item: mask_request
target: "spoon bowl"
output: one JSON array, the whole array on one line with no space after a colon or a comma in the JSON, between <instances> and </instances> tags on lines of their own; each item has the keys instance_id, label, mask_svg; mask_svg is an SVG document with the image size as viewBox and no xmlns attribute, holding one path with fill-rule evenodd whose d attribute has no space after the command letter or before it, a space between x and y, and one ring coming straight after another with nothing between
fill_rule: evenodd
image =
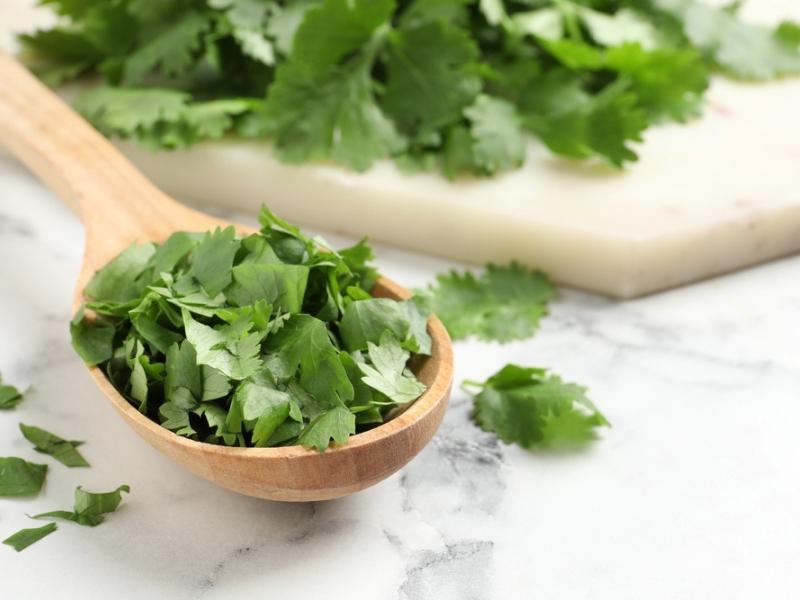
<instances>
[{"instance_id":1,"label":"spoon bowl","mask_svg":"<svg viewBox=\"0 0 800 600\"><path fill-rule=\"evenodd\" d=\"M73 301L74 309L83 302L83 289L96 271L133 242L162 241L176 230L201 231L232 224L185 207L156 188L105 139L11 57L0 50L0 141L79 214L86 229L85 253ZM345 444L320 452L297 446L273 448L226 447L190 440L167 430L140 413L115 388L98 367L89 368L90 375L123 419L149 444L191 472L221 486L246 495L282 501L311 501L335 498L363 490L399 470L430 441L444 417L452 382L452 346L445 328L436 317L429 318L428 331L432 339L432 354L416 361L412 368L428 390L396 418L350 438ZM384 277L377 282L373 292L375 296L399 299L411 297L408 291ZM252 232L251 228L233 223L240 234Z\"/></svg>"}]
</instances>

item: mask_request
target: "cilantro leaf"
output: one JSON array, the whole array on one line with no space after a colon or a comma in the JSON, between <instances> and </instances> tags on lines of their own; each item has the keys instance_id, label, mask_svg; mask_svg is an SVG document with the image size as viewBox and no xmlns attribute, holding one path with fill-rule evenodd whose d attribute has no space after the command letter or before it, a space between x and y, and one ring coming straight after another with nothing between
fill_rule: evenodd
<instances>
[{"instance_id":1,"label":"cilantro leaf","mask_svg":"<svg viewBox=\"0 0 800 600\"><path fill-rule=\"evenodd\" d=\"M19 531L2 541L2 543L13 547L18 553L58 529L56 523L49 523L45 525L37 528L27 528Z\"/></svg>"},{"instance_id":2,"label":"cilantro leaf","mask_svg":"<svg viewBox=\"0 0 800 600\"><path fill-rule=\"evenodd\" d=\"M622 166L625 162L636 160L637 156L630 146L630 142L641 142L641 132L648 126L645 114L637 105L638 99L628 88L627 82L622 80L610 85L597 95L587 93L580 82L567 71L554 70L528 94L520 114L525 125L535 132L552 151L562 155L578 159L600 155L616 166ZM587 60L580 52L572 53L578 46L551 46L560 49L562 60ZM597 59L602 61L602 54L597 54Z\"/></svg>"},{"instance_id":3,"label":"cilantro leaf","mask_svg":"<svg viewBox=\"0 0 800 600\"><path fill-rule=\"evenodd\" d=\"M186 72L196 62L202 42L202 36L210 26L210 21L201 13L189 11L165 23L154 31L149 31L149 39L124 60L124 81L128 84L137 84L143 82L152 73L161 73L167 76L179 75Z\"/></svg>"},{"instance_id":4,"label":"cilantro leaf","mask_svg":"<svg viewBox=\"0 0 800 600\"><path fill-rule=\"evenodd\" d=\"M656 7L672 15L681 21L684 33L692 45L703 51L725 70L735 76L747 79L769 79L784 75L800 73L800 50L784 42L779 33L767 27L745 23L729 11L692 0L653 0Z\"/></svg>"},{"instance_id":5,"label":"cilantro leaf","mask_svg":"<svg viewBox=\"0 0 800 600\"><path fill-rule=\"evenodd\" d=\"M404 133L414 136L423 137L460 120L463 109L474 101L481 87L477 64L479 54L477 46L466 32L443 21L434 21L407 29L401 28L390 35L386 50L387 83L382 100L382 107Z\"/></svg>"},{"instance_id":6,"label":"cilantro leaf","mask_svg":"<svg viewBox=\"0 0 800 600\"><path fill-rule=\"evenodd\" d=\"M226 15L233 32L233 36L239 44L243 53L267 65L272 65L275 61L275 53L274 44L267 36L267 29L268 17L276 8L278 4L256 0L209 0L209 5L216 8L226 9Z\"/></svg>"},{"instance_id":7,"label":"cilantro leaf","mask_svg":"<svg viewBox=\"0 0 800 600\"><path fill-rule=\"evenodd\" d=\"M708 72L700 56L696 51L689 49L682 50L665 48L646 51L636 44L626 44L609 49L605 56L605 66L630 79L630 91L636 94L638 106L644 110L650 119L655 120L666 118L682 121L699 114L703 95L709 84Z\"/></svg>"},{"instance_id":8,"label":"cilantro leaf","mask_svg":"<svg viewBox=\"0 0 800 600\"><path fill-rule=\"evenodd\" d=\"M127 485L122 485L109 492L102 492L98 493L85 491L80 485L76 488L74 496L74 506L72 511L59 510L39 514L31 517L37 519L58 518L72 521L80 525L95 527L104 521L107 514L116 511L122 500L122 492L129 493L131 488Z\"/></svg>"},{"instance_id":9,"label":"cilantro leaf","mask_svg":"<svg viewBox=\"0 0 800 600\"><path fill-rule=\"evenodd\" d=\"M507 101L481 94L473 104L464 110L464 114L469 122L472 141L472 162L475 170L489 175L521 165L525 157L525 142L521 127L521 122L514 106Z\"/></svg>"},{"instance_id":10,"label":"cilantro leaf","mask_svg":"<svg viewBox=\"0 0 800 600\"><path fill-rule=\"evenodd\" d=\"M318 400L333 406L351 400L353 396L353 388L347 377L338 352L331 341L325 323L318 319L305 315L293 315L277 333L267 339L267 350L273 354L272 364L277 367L279 376L286 378L299 374L299 384Z\"/></svg>"},{"instance_id":11,"label":"cilantro leaf","mask_svg":"<svg viewBox=\"0 0 800 600\"><path fill-rule=\"evenodd\" d=\"M477 425L486 431L494 433L506 443L515 443L525 448L556 449L578 447L596 438L596 427L609 426L608 422L587 397L585 388L566 382L542 369L521 367L510 363L483 383L467 383L480 389L474 398L473 418Z\"/></svg>"},{"instance_id":12,"label":"cilantro leaf","mask_svg":"<svg viewBox=\"0 0 800 600\"><path fill-rule=\"evenodd\" d=\"M442 321L453 339L462 339L474 334L481 339L505 342L530 337L536 329L540 318L547 313L547 303L554 294L553 285L542 272L531 270L513 261L509 266L487 265L485 271L477 277L469 272L460 273L455 271L437 277L436 282L421 292L422 299Z\"/></svg>"},{"instance_id":13,"label":"cilantro leaf","mask_svg":"<svg viewBox=\"0 0 800 600\"><path fill-rule=\"evenodd\" d=\"M214 232L207 233L200 244L194 250L191 270L191 274L199 281L208 295L212 297L221 292L231 281L231 271L234 258L239 248L239 242L235 238L234 227L230 226L224 229L217 228Z\"/></svg>"},{"instance_id":14,"label":"cilantro leaf","mask_svg":"<svg viewBox=\"0 0 800 600\"><path fill-rule=\"evenodd\" d=\"M85 289L86 296L95 300L111 302L125 302L136 298L149 282L143 280L148 263L155 251L154 244L132 245L96 272Z\"/></svg>"},{"instance_id":15,"label":"cilantro leaf","mask_svg":"<svg viewBox=\"0 0 800 600\"><path fill-rule=\"evenodd\" d=\"M395 301L381 298L371 298L352 302L347 306L342 317L340 331L345 347L350 351L367 349L368 342L378 343L384 332L390 332L400 339L405 339L409 332L409 322L403 306Z\"/></svg>"},{"instance_id":16,"label":"cilantro leaf","mask_svg":"<svg viewBox=\"0 0 800 600\"><path fill-rule=\"evenodd\" d=\"M192 102L189 95L180 91L155 88L132 88L96 87L81 93L75 100L75 108L105 134L133 138L145 146L153 148L183 148L188 147L203 139L218 139L236 126L238 116L249 112L260 105L260 101L247 98L207 100Z\"/></svg>"},{"instance_id":17,"label":"cilantro leaf","mask_svg":"<svg viewBox=\"0 0 800 600\"><path fill-rule=\"evenodd\" d=\"M297 265L278 263L263 263L245 262L234 267L232 271L233 284L225 291L226 298L233 304L239 306L251 305L260 300L265 300L279 310L285 312L300 312L306 289L309 273L309 268L304 265Z\"/></svg>"},{"instance_id":18,"label":"cilantro leaf","mask_svg":"<svg viewBox=\"0 0 800 600\"><path fill-rule=\"evenodd\" d=\"M79 95L74 104L76 110L89 120L101 131L107 135L117 134L127 138L142 135L163 123L169 123L178 120L186 109L190 97L185 93L173 90L100 87L87 90Z\"/></svg>"},{"instance_id":19,"label":"cilantro leaf","mask_svg":"<svg viewBox=\"0 0 800 600\"><path fill-rule=\"evenodd\" d=\"M324 0L316 6L307 11L294 36L291 58L299 67L318 74L326 72L343 58L360 49L372 39L378 29L389 22L394 6L393 0Z\"/></svg>"},{"instance_id":20,"label":"cilantro leaf","mask_svg":"<svg viewBox=\"0 0 800 600\"><path fill-rule=\"evenodd\" d=\"M370 76L377 49L370 42L390 15L393 3L387 0L369 1L324 0L319 6L308 11L294 38L291 60L278 67L263 109L241 125L240 131L245 135L271 135L280 156L288 162L305 162L311 160L330 159L362 171L398 146L399 140L393 124L383 113L375 99L375 86Z\"/></svg>"},{"instance_id":21,"label":"cilantro leaf","mask_svg":"<svg viewBox=\"0 0 800 600\"><path fill-rule=\"evenodd\" d=\"M327 449L331 440L338 444L346 442L349 436L355 433L355 415L346 408L341 406L336 406L321 414L317 417L303 430L298 439L298 443L308 448L313 448L319 451Z\"/></svg>"},{"instance_id":22,"label":"cilantro leaf","mask_svg":"<svg viewBox=\"0 0 800 600\"><path fill-rule=\"evenodd\" d=\"M0 457L0 497L28 496L37 495L43 486L47 470L47 465L32 463L17 457Z\"/></svg>"},{"instance_id":23,"label":"cilantro leaf","mask_svg":"<svg viewBox=\"0 0 800 600\"><path fill-rule=\"evenodd\" d=\"M86 467L90 466L84 457L78 452L77 447L83 443L82 441L71 441L65 440L56 435L37 427L20 423L19 426L24 437L34 445L36 451L53 456L57 460L68 467Z\"/></svg>"},{"instance_id":24,"label":"cilantro leaf","mask_svg":"<svg viewBox=\"0 0 800 600\"><path fill-rule=\"evenodd\" d=\"M378 345L371 342L367 343L369 360L371 364L357 363L358 367L364 375L362 381L370 387L380 392L395 402L402 404L415 400L426 390L426 386L422 383L405 367L409 357L409 352L403 349L400 344L391 332L385 331L382 335Z\"/></svg>"},{"instance_id":25,"label":"cilantro leaf","mask_svg":"<svg viewBox=\"0 0 800 600\"><path fill-rule=\"evenodd\" d=\"M197 353L197 363L215 368L228 377L235 380L243 380L253 374L261 365L260 352L261 334L257 332L249 332L252 324L243 319L231 325L217 329L207 326L194 320L188 311L184 309L183 314L184 325L187 339L195 349Z\"/></svg>"},{"instance_id":26,"label":"cilantro leaf","mask_svg":"<svg viewBox=\"0 0 800 600\"><path fill-rule=\"evenodd\" d=\"M1 375L0 377L0 409L6 410L15 408L23 399L23 394L15 386L8 384L3 384Z\"/></svg>"},{"instance_id":27,"label":"cilantro leaf","mask_svg":"<svg viewBox=\"0 0 800 600\"><path fill-rule=\"evenodd\" d=\"M309 72L304 63L289 62L279 67L262 110L240 126L240 132L247 136L271 135L280 158L291 163L299 163L324 159L330 159L359 171L368 169L376 159L381 158L400 145L393 123L384 114L374 98L374 85L370 77L372 56L357 56L341 66L335 66L322 73Z\"/></svg>"}]
</instances>

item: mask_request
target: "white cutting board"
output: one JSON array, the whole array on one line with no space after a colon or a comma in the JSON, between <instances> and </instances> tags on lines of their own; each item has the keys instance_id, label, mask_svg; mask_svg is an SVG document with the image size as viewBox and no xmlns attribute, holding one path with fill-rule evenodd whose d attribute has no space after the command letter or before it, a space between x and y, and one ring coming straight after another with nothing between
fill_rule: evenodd
<instances>
[{"instance_id":1,"label":"white cutting board","mask_svg":"<svg viewBox=\"0 0 800 600\"><path fill-rule=\"evenodd\" d=\"M361 175L330 165L290 166L275 161L267 145L233 140L203 144L189 151L151 153L124 142L119 147L167 192L190 201L254 212L264 201L285 218L316 227L378 240L475 263L516 259L543 269L561 283L621 297L631 297L730 271L800 250L800 78L796 79L752 85L721 79L712 84L705 116L687 126L669 125L651 130L638 150L641 160L622 173L598 166L577 165L555 158L533 140L525 167L493 179L450 182L434 174L405 175L387 161ZM0 17L4 45L11 45L11 33L50 23L50 14L32 8L32 0L3 0ZM800 20L800 0L751 0L743 14L757 21L774 22L786 17Z\"/></svg>"}]
</instances>

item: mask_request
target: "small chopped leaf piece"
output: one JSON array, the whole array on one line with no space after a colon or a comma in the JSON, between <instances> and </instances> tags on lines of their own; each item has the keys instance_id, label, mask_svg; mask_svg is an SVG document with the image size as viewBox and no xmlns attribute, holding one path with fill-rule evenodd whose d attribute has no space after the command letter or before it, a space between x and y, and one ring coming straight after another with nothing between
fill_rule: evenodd
<instances>
[{"instance_id":1,"label":"small chopped leaf piece","mask_svg":"<svg viewBox=\"0 0 800 600\"><path fill-rule=\"evenodd\" d=\"M78 441L68 441L40 428L20 423L19 427L24 437L33 444L36 450L45 454L48 454L63 464L68 467L86 467L90 466L83 456L78 452L77 447L84 442Z\"/></svg>"},{"instance_id":2,"label":"small chopped leaf piece","mask_svg":"<svg viewBox=\"0 0 800 600\"><path fill-rule=\"evenodd\" d=\"M224 229L217 228L214 232L207 233L200 244L195 248L192 263L191 273L201 284L209 296L213 297L222 291L231 282L231 271L235 255L239 248L239 243L235 238L235 229L231 226Z\"/></svg>"},{"instance_id":3,"label":"small chopped leaf piece","mask_svg":"<svg viewBox=\"0 0 800 600\"><path fill-rule=\"evenodd\" d=\"M346 307L341 322L340 330L341 336L347 350L366 350L368 342L378 343L384 332L388 331L401 340L406 338L409 332L409 320L403 305L393 300L380 298L370 298L352 302Z\"/></svg>"},{"instance_id":4,"label":"small chopped leaf piece","mask_svg":"<svg viewBox=\"0 0 800 600\"><path fill-rule=\"evenodd\" d=\"M398 341L389 331L385 331L381 337L379 346L368 341L368 354L371 364L357 363L364 376L362 380L370 387L380 392L395 402L402 404L415 400L426 391L426 386L418 380L405 366L409 358L409 352L403 349Z\"/></svg>"},{"instance_id":5,"label":"small chopped leaf piece","mask_svg":"<svg viewBox=\"0 0 800 600\"><path fill-rule=\"evenodd\" d=\"M15 408L23 399L23 394L15 386L8 384L2 384L2 377L0 377L0 409L6 410Z\"/></svg>"},{"instance_id":6,"label":"small chopped leaf piece","mask_svg":"<svg viewBox=\"0 0 800 600\"><path fill-rule=\"evenodd\" d=\"M85 289L86 296L95 300L110 302L125 302L136 298L149 282L142 279L145 274L148 263L155 252L155 245L149 244L132 245L98 271L94 275Z\"/></svg>"},{"instance_id":7,"label":"small chopped leaf piece","mask_svg":"<svg viewBox=\"0 0 800 600\"><path fill-rule=\"evenodd\" d=\"M112 324L98 319L88 319L81 308L70 323L71 342L74 349L87 365L93 366L109 360L113 354L113 341L115 334L115 329Z\"/></svg>"},{"instance_id":8,"label":"small chopped leaf piece","mask_svg":"<svg viewBox=\"0 0 800 600\"><path fill-rule=\"evenodd\" d=\"M58 518L72 521L84 526L96 526L103 522L106 514L116 511L122 500L122 492L129 493L131 488L127 485L122 485L113 491L97 493L89 492L78 486L75 491L73 511L61 510L38 514L33 517L37 519Z\"/></svg>"},{"instance_id":9,"label":"small chopped leaf piece","mask_svg":"<svg viewBox=\"0 0 800 600\"><path fill-rule=\"evenodd\" d=\"M233 282L225 293L227 300L233 304L239 306L251 305L259 301L265 300L282 312L300 312L306 289L309 272L308 266L277 263L256 263L250 262L238 265L232 269Z\"/></svg>"},{"instance_id":10,"label":"small chopped leaf piece","mask_svg":"<svg viewBox=\"0 0 800 600\"><path fill-rule=\"evenodd\" d=\"M585 388L574 384L564 382L558 377L538 368L527 368L509 364L482 383L468 382L464 384L481 389L474 397L473 418L477 425L486 431L494 433L506 443L514 443L529 449L558 449L579 447L597 438L596 428L611 425L587 397Z\"/></svg>"},{"instance_id":11,"label":"small chopped leaf piece","mask_svg":"<svg viewBox=\"0 0 800 600\"><path fill-rule=\"evenodd\" d=\"M184 310L183 316L187 339L197 351L197 364L213 367L231 379L242 380L255 373L262 363L259 357L262 335L257 332L250 332L253 324L244 318L228 326L215 329L194 320L188 311Z\"/></svg>"},{"instance_id":12,"label":"small chopped leaf piece","mask_svg":"<svg viewBox=\"0 0 800 600\"><path fill-rule=\"evenodd\" d=\"M346 408L341 406L337 406L319 415L303 430L298 439L298 443L308 448L313 448L321 452L327 449L331 440L338 444L342 444L346 442L349 436L355 434L355 415Z\"/></svg>"},{"instance_id":13,"label":"small chopped leaf piece","mask_svg":"<svg viewBox=\"0 0 800 600\"><path fill-rule=\"evenodd\" d=\"M21 551L45 537L58 529L56 523L49 523L45 525L37 528L27 528L19 531L5 539L2 543L13 547L17 552Z\"/></svg>"},{"instance_id":14,"label":"small chopped leaf piece","mask_svg":"<svg viewBox=\"0 0 800 600\"><path fill-rule=\"evenodd\" d=\"M47 470L47 465L32 463L17 457L0 457L0 497L31 496L38 494L43 486Z\"/></svg>"},{"instance_id":15,"label":"small chopped leaf piece","mask_svg":"<svg viewBox=\"0 0 800 600\"><path fill-rule=\"evenodd\" d=\"M431 309L442 321L453 339L463 339L473 334L483 340L505 342L530 337L535 331L541 317L547 314L547 303L554 295L554 286L541 271L534 271L513 262L507 266L487 265L486 270L477 277L469 272L460 273L455 271L437 277L437 281L422 292L422 300L428 303Z\"/></svg>"}]
</instances>

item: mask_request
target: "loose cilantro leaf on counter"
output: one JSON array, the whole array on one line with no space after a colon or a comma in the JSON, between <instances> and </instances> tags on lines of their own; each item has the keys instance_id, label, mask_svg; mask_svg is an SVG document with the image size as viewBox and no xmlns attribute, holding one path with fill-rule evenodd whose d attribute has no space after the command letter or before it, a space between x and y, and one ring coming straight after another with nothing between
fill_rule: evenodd
<instances>
[{"instance_id":1,"label":"loose cilantro leaf on counter","mask_svg":"<svg viewBox=\"0 0 800 600\"><path fill-rule=\"evenodd\" d=\"M76 487L74 498L74 506L72 511L61 510L48 512L35 515L31 518L40 519L57 518L71 521L84 526L96 526L103 522L106 514L116 511L122 500L122 492L129 493L131 488L127 485L122 485L109 492L96 493L86 491L80 486Z\"/></svg>"},{"instance_id":2,"label":"loose cilantro leaf on counter","mask_svg":"<svg viewBox=\"0 0 800 600\"><path fill-rule=\"evenodd\" d=\"M204 233L177 232L163 243L132 246L97 272L86 289L87 304L74 318L71 327L74 348L88 364L102 368L112 383L141 413L180 436L214 444L265 447L299 443L322 451L331 440L340 444L357 431L376 426L392 416L392 410L419 397L426 388L408 368L413 355L431 354L431 339L427 331L428 314L418 303L370 296L379 275L369 263L373 253L365 240L337 252L320 241L310 238L263 207L260 233L238 238L232 227ZM36 446L77 464L76 444L24 425L23 432Z\"/></svg>"},{"instance_id":3,"label":"loose cilantro leaf on counter","mask_svg":"<svg viewBox=\"0 0 800 600\"><path fill-rule=\"evenodd\" d=\"M47 470L47 465L32 463L17 457L0 457L0 497L28 496L37 495L43 486Z\"/></svg>"},{"instance_id":4,"label":"loose cilantro leaf on counter","mask_svg":"<svg viewBox=\"0 0 800 600\"><path fill-rule=\"evenodd\" d=\"M18 553L58 529L56 523L49 523L45 525L37 528L27 528L19 531L2 541L2 543L13 547Z\"/></svg>"},{"instance_id":5,"label":"loose cilantro leaf on counter","mask_svg":"<svg viewBox=\"0 0 800 600\"><path fill-rule=\"evenodd\" d=\"M772 27L747 23L737 14L741 1L720 6L700 0L440 0L435 2L383 0L228 0L153 2L134 0L80 3L55 0L43 3L59 15L53 27L20 36L26 62L48 83L55 85L92 73L103 81L77 98L75 106L105 134L133 139L149 148L180 149L229 134L270 141L278 158L288 162L332 161L356 170L366 170L378 160L392 158L405 169L440 169L450 179L465 174L488 176L517 167L525 161L526 135L537 137L553 153L573 159L602 161L619 168L637 159L637 146L647 128L667 120L684 122L701 114L710 76L719 72L741 79L764 79L800 74L800 47L797 25L787 22Z\"/></svg>"},{"instance_id":6,"label":"loose cilantro leaf on counter","mask_svg":"<svg viewBox=\"0 0 800 600\"><path fill-rule=\"evenodd\" d=\"M1 375L0 377L0 410L6 410L15 408L23 399L23 394L15 386L8 384L3 384Z\"/></svg>"},{"instance_id":7,"label":"loose cilantro leaf on counter","mask_svg":"<svg viewBox=\"0 0 800 600\"><path fill-rule=\"evenodd\" d=\"M554 286L544 273L527 268L515 262L507 266L487 265L485 271L477 276L470 272L451 272L438 276L435 283L418 293L419 301L427 305L442 321L453 339L461 339L472 336L488 341L506 342L530 337L535 332L541 317L547 314L547 303L554 294Z\"/></svg>"},{"instance_id":8,"label":"loose cilantro leaf on counter","mask_svg":"<svg viewBox=\"0 0 800 600\"><path fill-rule=\"evenodd\" d=\"M90 466L83 456L78 452L77 447L84 443L81 441L68 441L40 428L20 423L19 427L24 437L34 445L35 449L39 452L50 455L66 466L71 467L86 467Z\"/></svg>"},{"instance_id":9,"label":"loose cilantro leaf on counter","mask_svg":"<svg viewBox=\"0 0 800 600\"><path fill-rule=\"evenodd\" d=\"M527 368L509 364L482 383L465 381L465 385L478 390L474 398L473 418L476 424L486 431L494 433L506 443L515 443L525 448L558 449L579 447L597 438L596 428L610 425L586 395L586 389L575 384L565 382L545 369Z\"/></svg>"}]
</instances>

